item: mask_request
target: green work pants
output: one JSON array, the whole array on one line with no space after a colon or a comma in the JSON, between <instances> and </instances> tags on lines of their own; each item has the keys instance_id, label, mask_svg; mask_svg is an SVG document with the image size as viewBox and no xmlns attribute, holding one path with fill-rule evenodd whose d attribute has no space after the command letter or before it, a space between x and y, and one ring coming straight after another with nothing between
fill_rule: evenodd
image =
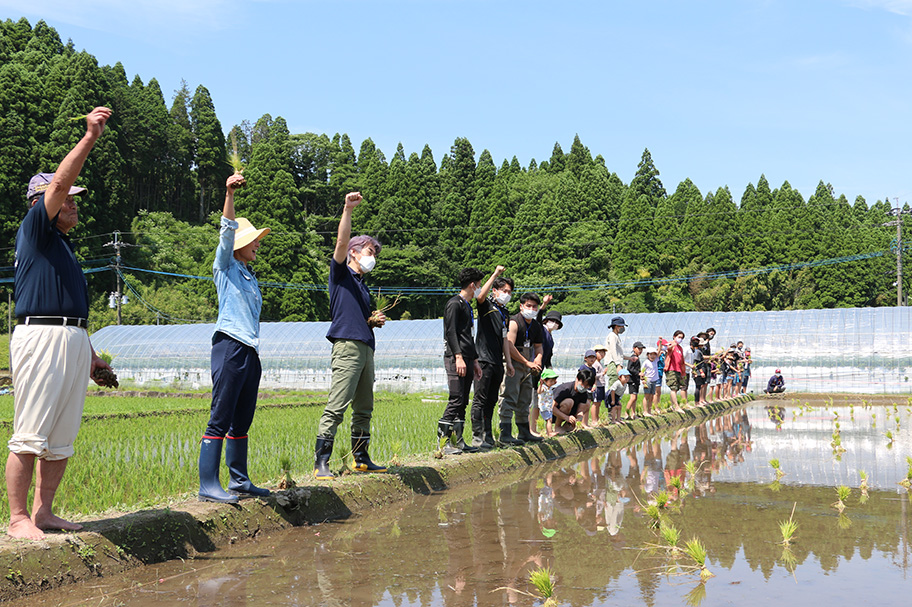
<instances>
[{"instance_id":1,"label":"green work pants","mask_svg":"<svg viewBox=\"0 0 912 607\"><path fill-rule=\"evenodd\" d=\"M373 406L374 362L374 351L366 343L355 340L336 340L333 344L331 358L332 379L328 400L319 424L317 437L333 439L348 406L352 404L352 436L369 435Z\"/></svg>"}]
</instances>

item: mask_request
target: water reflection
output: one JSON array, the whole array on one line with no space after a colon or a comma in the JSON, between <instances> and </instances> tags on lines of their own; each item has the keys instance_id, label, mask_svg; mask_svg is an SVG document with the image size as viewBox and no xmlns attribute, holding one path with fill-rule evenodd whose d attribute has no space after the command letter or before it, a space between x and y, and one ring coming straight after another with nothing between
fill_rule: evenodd
<instances>
[{"instance_id":1,"label":"water reflection","mask_svg":"<svg viewBox=\"0 0 912 607\"><path fill-rule=\"evenodd\" d=\"M760 406L738 411L662 437L652 437L496 479L482 487L459 488L347 521L299 529L224 550L208 558L139 572L119 586L112 581L101 590L67 590L67 601L90 600L93 605L153 605L190 603L200 605L348 605L440 606L541 604L531 598L530 571L549 566L556 573L558 604L578 606L616 604L679 605L686 603L764 605L771 601L831 600L840 605L853 600L902 601L910 589L909 498L894 485L888 492L871 487L867 503L860 503L856 489L841 517L831 506L836 497L833 485L815 486L805 471L832 458L813 441L800 443L811 448L778 454L789 474L777 493L769 489L768 442L789 434L791 426L818 423L796 420L792 410L773 418ZM707 566L717 576L703 584L692 570L671 577L665 573L671 558L665 551L649 547L664 543L652 524L653 512L661 501L663 519L680 531L681 543L697 537L708 552ZM780 546L779 522L788 518L794 506L798 530L789 550ZM56 604L54 595L44 595L28 605ZM853 422L842 425L844 436L854 437ZM907 453L912 441L900 444ZM691 563L678 554L681 565Z\"/></svg>"}]
</instances>

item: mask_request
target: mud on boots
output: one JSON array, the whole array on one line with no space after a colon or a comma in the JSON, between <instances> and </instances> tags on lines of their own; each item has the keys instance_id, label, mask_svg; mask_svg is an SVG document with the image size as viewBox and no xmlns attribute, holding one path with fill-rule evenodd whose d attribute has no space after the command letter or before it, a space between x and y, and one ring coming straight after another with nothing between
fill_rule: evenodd
<instances>
[{"instance_id":1,"label":"mud on boots","mask_svg":"<svg viewBox=\"0 0 912 607\"><path fill-rule=\"evenodd\" d=\"M318 480L332 480L334 476L329 467L329 463L333 448L334 438L317 437L315 451L314 477Z\"/></svg>"},{"instance_id":2,"label":"mud on boots","mask_svg":"<svg viewBox=\"0 0 912 607\"><path fill-rule=\"evenodd\" d=\"M363 434L357 435L353 434L351 438L352 451L354 462L354 471L359 473L376 472L386 472L388 468L376 464L370 459L368 451L370 440L370 434Z\"/></svg>"},{"instance_id":3,"label":"mud on boots","mask_svg":"<svg viewBox=\"0 0 912 607\"><path fill-rule=\"evenodd\" d=\"M221 457L223 438L204 435L201 441L199 464L199 477L200 481L199 496L199 501L205 501L225 503L238 503L238 497L227 493L222 487L219 480L219 469Z\"/></svg>"},{"instance_id":4,"label":"mud on boots","mask_svg":"<svg viewBox=\"0 0 912 607\"><path fill-rule=\"evenodd\" d=\"M225 444L225 459L230 475L230 479L227 493L243 497L266 497L271 493L268 489L257 487L250 481L247 470L248 458L248 436L234 437L229 435Z\"/></svg>"}]
</instances>

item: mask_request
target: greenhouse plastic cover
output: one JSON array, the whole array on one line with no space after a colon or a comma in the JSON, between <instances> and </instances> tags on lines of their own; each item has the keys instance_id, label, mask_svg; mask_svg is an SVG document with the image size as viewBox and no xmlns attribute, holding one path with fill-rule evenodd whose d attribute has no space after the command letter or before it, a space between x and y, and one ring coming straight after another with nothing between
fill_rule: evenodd
<instances>
[{"instance_id":1,"label":"greenhouse plastic cover","mask_svg":"<svg viewBox=\"0 0 912 607\"><path fill-rule=\"evenodd\" d=\"M650 346L661 336L668 340L680 328L688 337L712 326L718 331L711 348L714 353L741 339L752 349L752 377L747 391L761 392L774 369L781 368L789 391L818 392L893 393L912 392L909 376L912 363L912 309L887 307L763 312L684 312L622 315L629 326L621 339L626 352L637 339ZM210 353L213 324L107 326L91 337L95 350L107 350L115 356L113 364L120 378L142 387L167 386L194 388L211 386ZM443 319L390 321L375 331L377 342L375 361L377 388L404 391L445 391L446 378L443 366ZM260 354L263 370L261 387L325 390L329 388L331 343L325 338L329 322L261 323ZM606 340L611 314L564 316L564 328L554 333L555 342L554 367L563 382L574 378L585 351Z\"/></svg>"}]
</instances>

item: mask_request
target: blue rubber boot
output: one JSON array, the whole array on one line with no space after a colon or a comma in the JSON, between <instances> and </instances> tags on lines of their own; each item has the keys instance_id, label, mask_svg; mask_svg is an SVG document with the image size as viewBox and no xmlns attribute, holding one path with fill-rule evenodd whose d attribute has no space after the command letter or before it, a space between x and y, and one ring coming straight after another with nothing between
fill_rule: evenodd
<instances>
[{"instance_id":1,"label":"blue rubber boot","mask_svg":"<svg viewBox=\"0 0 912 607\"><path fill-rule=\"evenodd\" d=\"M228 489L229 494L245 497L264 497L270 495L270 491L266 489L257 487L250 481L247 471L248 453L248 437L232 437L228 436L225 448L225 458L230 474Z\"/></svg>"},{"instance_id":2,"label":"blue rubber boot","mask_svg":"<svg viewBox=\"0 0 912 607\"><path fill-rule=\"evenodd\" d=\"M221 486L219 479L219 468L221 460L221 453L223 438L209 437L203 436L201 443L199 465L199 472L200 482L199 497L200 501L205 501L229 503L238 503L238 498L225 492Z\"/></svg>"},{"instance_id":3,"label":"blue rubber boot","mask_svg":"<svg viewBox=\"0 0 912 607\"><path fill-rule=\"evenodd\" d=\"M355 472L386 472L388 468L378 465L371 461L368 452L368 448L371 436L366 434L358 435L353 434L351 438L352 450L353 457L355 464L354 468Z\"/></svg>"}]
</instances>

